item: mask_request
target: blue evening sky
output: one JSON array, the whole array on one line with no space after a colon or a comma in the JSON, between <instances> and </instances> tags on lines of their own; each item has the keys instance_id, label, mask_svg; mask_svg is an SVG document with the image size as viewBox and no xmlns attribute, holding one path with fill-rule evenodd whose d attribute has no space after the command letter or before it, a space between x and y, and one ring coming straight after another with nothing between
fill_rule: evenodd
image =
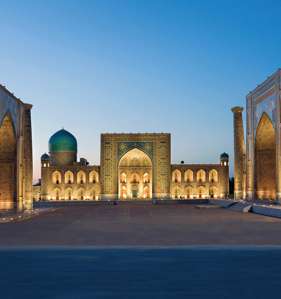
<instances>
[{"instance_id":1,"label":"blue evening sky","mask_svg":"<svg viewBox=\"0 0 281 299\"><path fill-rule=\"evenodd\" d=\"M246 94L280 67L281 49L281 1L168 1L138 0L124 1L120 0L110 1L61 0L53 1L0 1L0 20L1 36L0 59L0 82L25 101L34 104L32 112L33 128L35 179L40 176L40 155L48 150L48 139L56 131L63 127L73 133L78 140L79 154L95 164L99 164L100 148L100 132L170 132L172 136L172 162L183 160L187 163L214 163L218 161L220 152L227 151L233 159L233 136L231 107L235 105L245 105Z\"/></svg>"}]
</instances>

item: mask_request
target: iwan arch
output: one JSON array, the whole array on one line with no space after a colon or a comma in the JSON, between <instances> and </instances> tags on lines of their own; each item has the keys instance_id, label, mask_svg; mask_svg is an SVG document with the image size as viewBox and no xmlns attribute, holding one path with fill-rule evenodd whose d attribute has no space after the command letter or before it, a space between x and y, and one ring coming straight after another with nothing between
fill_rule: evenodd
<instances>
[{"instance_id":1,"label":"iwan arch","mask_svg":"<svg viewBox=\"0 0 281 299\"><path fill-rule=\"evenodd\" d=\"M232 109L234 116L234 144L235 162L235 197L237 198L281 200L281 109L280 105L281 97L281 70L279 70L271 76L247 95L246 124L246 145L244 139L244 135L242 113L243 107L235 107Z\"/></svg>"},{"instance_id":2,"label":"iwan arch","mask_svg":"<svg viewBox=\"0 0 281 299\"><path fill-rule=\"evenodd\" d=\"M152 198L152 171L153 165L150 157L143 151L137 148L135 148L130 150L121 157L118 164L118 197L122 199L133 198L141 198L145 199Z\"/></svg>"},{"instance_id":3,"label":"iwan arch","mask_svg":"<svg viewBox=\"0 0 281 299\"><path fill-rule=\"evenodd\" d=\"M32 145L31 122L31 110L32 106L24 103L7 90L4 86L0 85L0 210L8 210L15 209L19 211L27 209L32 209Z\"/></svg>"}]
</instances>

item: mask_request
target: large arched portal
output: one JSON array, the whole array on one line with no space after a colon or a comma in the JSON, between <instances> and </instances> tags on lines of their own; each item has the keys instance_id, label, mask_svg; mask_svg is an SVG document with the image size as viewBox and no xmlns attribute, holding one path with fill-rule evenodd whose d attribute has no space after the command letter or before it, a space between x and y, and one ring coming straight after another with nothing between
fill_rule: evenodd
<instances>
[{"instance_id":1,"label":"large arched portal","mask_svg":"<svg viewBox=\"0 0 281 299\"><path fill-rule=\"evenodd\" d=\"M152 199L152 162L148 155L136 148L129 151L120 159L118 167L118 194L120 199Z\"/></svg>"},{"instance_id":2,"label":"large arched portal","mask_svg":"<svg viewBox=\"0 0 281 299\"><path fill-rule=\"evenodd\" d=\"M274 199L276 196L276 147L275 130L271 120L265 112L261 118L256 131L255 148L255 182L256 196L261 199L264 198Z\"/></svg>"},{"instance_id":3,"label":"large arched portal","mask_svg":"<svg viewBox=\"0 0 281 299\"><path fill-rule=\"evenodd\" d=\"M6 115L3 120L0 124L0 209L11 209L15 207L16 201L16 196L17 184L16 179L17 175L16 171L17 159L17 149L15 132L11 118L9 115Z\"/></svg>"}]
</instances>

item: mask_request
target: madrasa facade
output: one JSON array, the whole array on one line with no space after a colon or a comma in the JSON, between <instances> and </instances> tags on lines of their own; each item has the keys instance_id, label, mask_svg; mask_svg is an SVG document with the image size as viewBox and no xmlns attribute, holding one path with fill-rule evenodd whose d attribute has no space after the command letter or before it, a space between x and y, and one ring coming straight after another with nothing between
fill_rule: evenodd
<instances>
[{"instance_id":1,"label":"madrasa facade","mask_svg":"<svg viewBox=\"0 0 281 299\"><path fill-rule=\"evenodd\" d=\"M235 178L234 185L234 190L235 198L252 200L255 199L264 199L281 201L281 69L279 69L249 93L246 98L246 138L244 138L243 117L243 107L237 106L232 108L234 128L234 174Z\"/></svg>"},{"instance_id":2,"label":"madrasa facade","mask_svg":"<svg viewBox=\"0 0 281 299\"><path fill-rule=\"evenodd\" d=\"M97 200L111 199L128 200L148 200L154 198L165 199L169 198L180 199L227 198L229 194L229 156L225 153L221 154L217 164L175 164L171 164L171 135L167 133L134 133L125 134L111 133L101 134L100 165L92 165L84 158L77 159L77 151L78 147L76 138L69 132L63 129L55 133L49 140L49 153L41 155L41 180L40 193L35 194L34 198L48 201Z\"/></svg>"}]
</instances>

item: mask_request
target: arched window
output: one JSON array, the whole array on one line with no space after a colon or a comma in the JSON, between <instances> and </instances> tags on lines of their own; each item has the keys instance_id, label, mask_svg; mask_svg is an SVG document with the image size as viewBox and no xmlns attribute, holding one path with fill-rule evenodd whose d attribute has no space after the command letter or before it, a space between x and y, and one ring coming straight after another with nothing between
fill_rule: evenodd
<instances>
[{"instance_id":1,"label":"arched window","mask_svg":"<svg viewBox=\"0 0 281 299\"><path fill-rule=\"evenodd\" d=\"M185 195L187 199L189 199L193 197L193 191L192 187L187 187L186 190L186 194Z\"/></svg>"},{"instance_id":2,"label":"arched window","mask_svg":"<svg viewBox=\"0 0 281 299\"><path fill-rule=\"evenodd\" d=\"M181 172L177 169L173 171L172 176L172 182L176 183L180 183L181 181Z\"/></svg>"},{"instance_id":3,"label":"arched window","mask_svg":"<svg viewBox=\"0 0 281 299\"><path fill-rule=\"evenodd\" d=\"M126 199L127 197L127 190L126 186L122 186L121 191L120 197L123 199Z\"/></svg>"},{"instance_id":4,"label":"arched window","mask_svg":"<svg viewBox=\"0 0 281 299\"><path fill-rule=\"evenodd\" d=\"M209 172L209 181L212 183L217 183L218 181L218 174L217 170L213 169Z\"/></svg>"},{"instance_id":5,"label":"arched window","mask_svg":"<svg viewBox=\"0 0 281 299\"><path fill-rule=\"evenodd\" d=\"M173 196L176 200L177 199L181 198L181 189L178 187L177 187L174 189Z\"/></svg>"},{"instance_id":6,"label":"arched window","mask_svg":"<svg viewBox=\"0 0 281 299\"><path fill-rule=\"evenodd\" d=\"M85 184L86 182L86 175L84 171L79 171L77 174L77 183L80 184Z\"/></svg>"},{"instance_id":7,"label":"arched window","mask_svg":"<svg viewBox=\"0 0 281 299\"><path fill-rule=\"evenodd\" d=\"M150 181L149 174L148 173L144 173L143 178L143 183L149 183Z\"/></svg>"},{"instance_id":8,"label":"arched window","mask_svg":"<svg viewBox=\"0 0 281 299\"><path fill-rule=\"evenodd\" d=\"M149 192L149 187L147 186L145 186L143 190L143 198L146 199L150 197Z\"/></svg>"},{"instance_id":9,"label":"arched window","mask_svg":"<svg viewBox=\"0 0 281 299\"><path fill-rule=\"evenodd\" d=\"M99 181L99 177L98 173L94 170L90 172L89 175L89 182L92 183L98 183Z\"/></svg>"},{"instance_id":10,"label":"arched window","mask_svg":"<svg viewBox=\"0 0 281 299\"><path fill-rule=\"evenodd\" d=\"M122 183L126 183L127 181L127 177L126 173L122 173L120 176L120 182Z\"/></svg>"},{"instance_id":11,"label":"arched window","mask_svg":"<svg viewBox=\"0 0 281 299\"><path fill-rule=\"evenodd\" d=\"M61 173L58 171L54 171L52 175L52 180L53 184L61 184L61 179L62 181L61 177Z\"/></svg>"},{"instance_id":12,"label":"arched window","mask_svg":"<svg viewBox=\"0 0 281 299\"><path fill-rule=\"evenodd\" d=\"M197 173L197 181L200 182L205 182L206 180L206 173L205 171L201 169L201 171L200 169Z\"/></svg>"},{"instance_id":13,"label":"arched window","mask_svg":"<svg viewBox=\"0 0 281 299\"><path fill-rule=\"evenodd\" d=\"M133 173L131 176L131 183L139 183L140 182L140 178L138 174L137 173Z\"/></svg>"},{"instance_id":14,"label":"arched window","mask_svg":"<svg viewBox=\"0 0 281 299\"><path fill-rule=\"evenodd\" d=\"M210 198L217 198L218 196L218 189L217 188L212 186L209 191Z\"/></svg>"},{"instance_id":15,"label":"arched window","mask_svg":"<svg viewBox=\"0 0 281 299\"><path fill-rule=\"evenodd\" d=\"M65 183L68 184L73 184L74 182L74 176L73 172L69 171L66 171L65 174Z\"/></svg>"},{"instance_id":16,"label":"arched window","mask_svg":"<svg viewBox=\"0 0 281 299\"><path fill-rule=\"evenodd\" d=\"M84 196L85 193L83 189L80 189L78 192L78 200L84 200L84 198L85 194Z\"/></svg>"},{"instance_id":17,"label":"arched window","mask_svg":"<svg viewBox=\"0 0 281 299\"><path fill-rule=\"evenodd\" d=\"M72 189L70 188L68 188L65 193L65 199L68 200L72 200Z\"/></svg>"},{"instance_id":18,"label":"arched window","mask_svg":"<svg viewBox=\"0 0 281 299\"><path fill-rule=\"evenodd\" d=\"M60 200L60 189L59 188L55 188L53 192L53 198L52 196L53 200Z\"/></svg>"},{"instance_id":19,"label":"arched window","mask_svg":"<svg viewBox=\"0 0 281 299\"><path fill-rule=\"evenodd\" d=\"M198 189L198 197L201 198L205 198L206 196L206 192L204 187L202 186L201 185Z\"/></svg>"},{"instance_id":20,"label":"arched window","mask_svg":"<svg viewBox=\"0 0 281 299\"><path fill-rule=\"evenodd\" d=\"M192 182L193 180L193 171L189 169L185 171L184 176L184 181L187 182Z\"/></svg>"}]
</instances>

